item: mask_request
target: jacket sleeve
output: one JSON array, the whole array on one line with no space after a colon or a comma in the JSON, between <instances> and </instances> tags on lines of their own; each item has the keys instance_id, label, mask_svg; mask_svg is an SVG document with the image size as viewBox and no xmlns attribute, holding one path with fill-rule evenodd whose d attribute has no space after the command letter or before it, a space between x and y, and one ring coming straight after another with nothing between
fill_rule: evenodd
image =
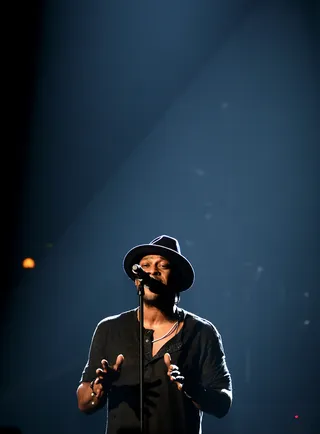
<instances>
[{"instance_id":1,"label":"jacket sleeve","mask_svg":"<svg viewBox=\"0 0 320 434\"><path fill-rule=\"evenodd\" d=\"M203 339L201 339L202 345L204 346L203 359L200 364L201 371L199 376L200 384L194 384L191 382L186 382L184 388L185 392L200 408L203 412L211 414L219 418L224 417L228 412L232 403L232 385L231 376L226 363L226 359L223 346L222 339L216 328L209 322L204 333Z\"/></svg>"}]
</instances>

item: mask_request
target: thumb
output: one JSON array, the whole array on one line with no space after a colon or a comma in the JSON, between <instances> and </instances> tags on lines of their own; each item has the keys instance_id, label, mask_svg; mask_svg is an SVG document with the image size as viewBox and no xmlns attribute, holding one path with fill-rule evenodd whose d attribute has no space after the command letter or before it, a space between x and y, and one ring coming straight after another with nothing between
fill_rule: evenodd
<instances>
[{"instance_id":1,"label":"thumb","mask_svg":"<svg viewBox=\"0 0 320 434\"><path fill-rule=\"evenodd\" d=\"M165 353L164 357L164 361L168 369L169 369L169 368L171 364L171 357L169 353Z\"/></svg>"},{"instance_id":2,"label":"thumb","mask_svg":"<svg viewBox=\"0 0 320 434\"><path fill-rule=\"evenodd\" d=\"M120 353L117 357L116 362L114 366L114 368L116 371L120 368L123 363L124 359L124 356L121 354Z\"/></svg>"}]
</instances>

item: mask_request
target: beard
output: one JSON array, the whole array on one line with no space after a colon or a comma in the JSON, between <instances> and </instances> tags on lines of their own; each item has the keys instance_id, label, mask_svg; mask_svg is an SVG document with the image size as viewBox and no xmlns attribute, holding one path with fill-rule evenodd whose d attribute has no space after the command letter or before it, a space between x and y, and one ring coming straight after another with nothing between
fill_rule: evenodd
<instances>
[{"instance_id":1,"label":"beard","mask_svg":"<svg viewBox=\"0 0 320 434\"><path fill-rule=\"evenodd\" d=\"M163 291L159 292L154 292L150 290L151 293L145 293L143 299L145 305L149 307L155 307L160 309L161 310L174 304L175 302L175 298L176 294L175 293L171 291L164 285Z\"/></svg>"}]
</instances>

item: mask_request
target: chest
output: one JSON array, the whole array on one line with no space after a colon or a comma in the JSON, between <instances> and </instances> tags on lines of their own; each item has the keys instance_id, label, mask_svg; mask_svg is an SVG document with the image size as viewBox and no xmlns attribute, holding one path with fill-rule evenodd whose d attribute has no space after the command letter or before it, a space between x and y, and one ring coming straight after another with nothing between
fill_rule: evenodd
<instances>
[{"instance_id":1,"label":"chest","mask_svg":"<svg viewBox=\"0 0 320 434\"><path fill-rule=\"evenodd\" d=\"M155 329L153 333L153 337L151 338L152 352L152 357L156 356L163 346L179 333L183 326L183 322L182 322L178 324L178 325L172 332L167 335L168 330L167 328L163 328Z\"/></svg>"},{"instance_id":2,"label":"chest","mask_svg":"<svg viewBox=\"0 0 320 434\"><path fill-rule=\"evenodd\" d=\"M168 327L164 329L144 329L145 377L146 382L161 378L166 378L167 371L164 360L164 355L167 351L171 355L172 364L178 365L184 376L194 375L193 371L199 365L199 349L197 344L197 340L194 335L182 330L186 323L180 322L177 330L172 334L162 339L159 339L168 331ZM114 364L118 354L124 354L124 362L121 368L121 373L120 377L117 381L117 385L135 385L139 383L139 364L140 360L139 353L139 328L132 327L127 333L122 333L119 335L110 335L109 342L100 358L106 358L110 364Z\"/></svg>"},{"instance_id":3,"label":"chest","mask_svg":"<svg viewBox=\"0 0 320 434\"><path fill-rule=\"evenodd\" d=\"M163 340L152 343L152 357L155 357L157 354L161 349L172 337L166 337L168 338L164 338Z\"/></svg>"}]
</instances>

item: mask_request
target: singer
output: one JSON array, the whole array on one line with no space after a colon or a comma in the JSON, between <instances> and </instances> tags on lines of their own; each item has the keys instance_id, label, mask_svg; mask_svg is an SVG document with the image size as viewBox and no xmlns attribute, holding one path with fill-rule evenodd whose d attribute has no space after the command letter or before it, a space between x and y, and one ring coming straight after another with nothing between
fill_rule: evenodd
<instances>
[{"instance_id":1,"label":"singer","mask_svg":"<svg viewBox=\"0 0 320 434\"><path fill-rule=\"evenodd\" d=\"M192 265L181 253L178 241L164 234L149 243L136 246L125 255L123 265L126 273L136 286L143 284L144 342L144 434L200 434L203 412L222 418L228 413L232 402L232 385L230 373L227 366L221 336L215 326L207 320L178 307L181 292L191 289L194 282L194 271ZM141 434L139 398L139 307L99 321L91 341L88 359L81 376L77 392L78 406L81 411L90 414L106 406L107 414L106 434Z\"/></svg>"}]
</instances>

